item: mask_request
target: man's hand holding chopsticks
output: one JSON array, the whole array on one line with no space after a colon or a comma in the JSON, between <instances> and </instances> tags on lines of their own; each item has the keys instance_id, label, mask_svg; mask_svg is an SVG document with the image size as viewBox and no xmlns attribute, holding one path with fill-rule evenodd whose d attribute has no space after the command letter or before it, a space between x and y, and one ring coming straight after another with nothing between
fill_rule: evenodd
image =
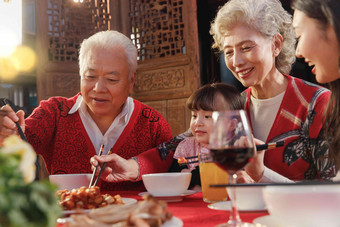
<instances>
[{"instance_id":1,"label":"man's hand holding chopsticks","mask_svg":"<svg viewBox=\"0 0 340 227\"><path fill-rule=\"evenodd\" d=\"M105 162L106 164L104 171L102 172L101 179L108 182L132 181L134 181L138 176L139 172L139 168L138 164L135 160L131 159L125 159L114 153L113 154L100 156L93 156L90 161L92 170L99 164L97 173L101 171L101 167Z\"/></svg>"},{"instance_id":2,"label":"man's hand holding chopsticks","mask_svg":"<svg viewBox=\"0 0 340 227\"><path fill-rule=\"evenodd\" d=\"M0 109L6 111L6 116L3 118L0 129L0 145L4 139L9 136L13 134L18 134L18 130L16 125L15 122L18 122L24 133L25 129L25 123L24 118L25 114L23 110L19 110L16 114L11 107L8 104L3 106Z\"/></svg>"}]
</instances>

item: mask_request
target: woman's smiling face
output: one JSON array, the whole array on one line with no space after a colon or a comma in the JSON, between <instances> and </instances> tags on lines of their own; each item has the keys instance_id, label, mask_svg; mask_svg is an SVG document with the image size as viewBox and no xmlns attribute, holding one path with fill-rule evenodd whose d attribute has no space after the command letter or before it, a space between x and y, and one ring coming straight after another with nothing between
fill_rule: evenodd
<instances>
[{"instance_id":1,"label":"woman's smiling face","mask_svg":"<svg viewBox=\"0 0 340 227\"><path fill-rule=\"evenodd\" d=\"M300 58L305 58L305 62L309 64L307 65L313 66L312 71L316 76L316 80L320 83L326 83L340 78L339 71L339 45L333 27L329 26L324 32L321 27L316 20L309 17L304 13L298 10L295 10L293 20L293 26L295 30L298 41L296 52L296 56Z\"/></svg>"},{"instance_id":2,"label":"woman's smiling face","mask_svg":"<svg viewBox=\"0 0 340 227\"><path fill-rule=\"evenodd\" d=\"M226 66L230 69L236 78L246 87L255 86L261 83L275 68L275 58L272 39L266 37L254 29L244 24L237 24L230 30L226 32L224 40L224 50Z\"/></svg>"}]
</instances>

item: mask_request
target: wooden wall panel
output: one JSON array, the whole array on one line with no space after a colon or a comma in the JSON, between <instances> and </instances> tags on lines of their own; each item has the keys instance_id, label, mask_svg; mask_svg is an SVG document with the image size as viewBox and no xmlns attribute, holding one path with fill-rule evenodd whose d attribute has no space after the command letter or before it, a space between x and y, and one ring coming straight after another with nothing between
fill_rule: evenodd
<instances>
[{"instance_id":1,"label":"wooden wall panel","mask_svg":"<svg viewBox=\"0 0 340 227\"><path fill-rule=\"evenodd\" d=\"M191 112L187 107L186 109L186 104L187 98L183 98L181 99L174 99L158 101L151 101L143 102L146 104L155 109L163 115L167 120L171 127L172 131L172 133L174 136L184 132L185 131L190 127Z\"/></svg>"},{"instance_id":2,"label":"wooden wall panel","mask_svg":"<svg viewBox=\"0 0 340 227\"><path fill-rule=\"evenodd\" d=\"M187 98L182 98L184 99L174 99L168 100L168 121L171 126L172 132L174 136L184 132L190 127L191 111L185 106Z\"/></svg>"},{"instance_id":3,"label":"wooden wall panel","mask_svg":"<svg viewBox=\"0 0 340 227\"><path fill-rule=\"evenodd\" d=\"M53 73L48 73L46 74L47 80L47 84L46 97L57 96L62 96L71 97L78 93L80 90L80 77L78 73L61 73L51 72Z\"/></svg>"},{"instance_id":4,"label":"wooden wall panel","mask_svg":"<svg viewBox=\"0 0 340 227\"><path fill-rule=\"evenodd\" d=\"M189 64L185 65L164 66L160 68L151 67L145 70L139 69L137 76L133 95L142 101L154 100L156 99L160 100L186 97L192 93L191 88L191 72Z\"/></svg>"},{"instance_id":5,"label":"wooden wall panel","mask_svg":"<svg viewBox=\"0 0 340 227\"><path fill-rule=\"evenodd\" d=\"M153 104L159 101L166 104L166 114L164 114L172 129L173 136L188 130L190 121L190 114L186 108L185 103L188 97L199 87L200 83L198 40L196 2L195 0L173 0L169 1L155 0L151 0L147 2L140 0L130 1L131 19L131 37L138 49L138 58L139 56L136 82L133 91L132 96L141 101Z\"/></svg>"}]
</instances>

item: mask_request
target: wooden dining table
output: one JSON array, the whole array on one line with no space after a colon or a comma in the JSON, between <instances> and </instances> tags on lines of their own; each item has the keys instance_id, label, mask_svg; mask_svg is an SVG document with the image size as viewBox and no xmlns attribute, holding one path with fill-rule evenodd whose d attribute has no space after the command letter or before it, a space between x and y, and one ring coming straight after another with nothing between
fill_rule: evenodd
<instances>
[{"instance_id":1,"label":"wooden dining table","mask_svg":"<svg viewBox=\"0 0 340 227\"><path fill-rule=\"evenodd\" d=\"M227 221L229 217L229 211L215 210L209 208L208 206L209 204L203 201L201 192L197 192L191 195L183 196L183 201L173 202L168 202L168 210L176 217L183 221L183 226L195 226L204 227L215 226L222 223ZM268 215L268 211L260 211L256 212L240 212L240 216L242 220L248 222L252 223L255 218L263 216ZM123 197L129 198L133 198L139 200L144 199L139 195L142 192L134 191L119 191L117 192L105 192L112 195L119 194Z\"/></svg>"}]
</instances>

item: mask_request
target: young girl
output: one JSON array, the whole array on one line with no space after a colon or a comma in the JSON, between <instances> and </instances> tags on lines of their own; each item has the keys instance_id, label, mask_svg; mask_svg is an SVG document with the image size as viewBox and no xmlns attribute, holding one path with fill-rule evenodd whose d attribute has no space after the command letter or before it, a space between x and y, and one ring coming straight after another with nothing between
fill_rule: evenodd
<instances>
[{"instance_id":1,"label":"young girl","mask_svg":"<svg viewBox=\"0 0 340 227\"><path fill-rule=\"evenodd\" d=\"M183 166L179 166L177 162L179 158L183 157L196 156L201 152L208 149L209 139L212 123L212 115L213 111L244 109L244 104L243 99L237 89L227 84L220 83L206 84L200 88L191 95L187 101L187 107L191 110L192 118L191 116L190 128L192 136L186 138L179 143L174 154L174 161L172 166L170 169L171 172L180 171L192 171L192 179L189 188L200 185L200 179L198 167L198 163L194 163Z\"/></svg>"}]
</instances>

